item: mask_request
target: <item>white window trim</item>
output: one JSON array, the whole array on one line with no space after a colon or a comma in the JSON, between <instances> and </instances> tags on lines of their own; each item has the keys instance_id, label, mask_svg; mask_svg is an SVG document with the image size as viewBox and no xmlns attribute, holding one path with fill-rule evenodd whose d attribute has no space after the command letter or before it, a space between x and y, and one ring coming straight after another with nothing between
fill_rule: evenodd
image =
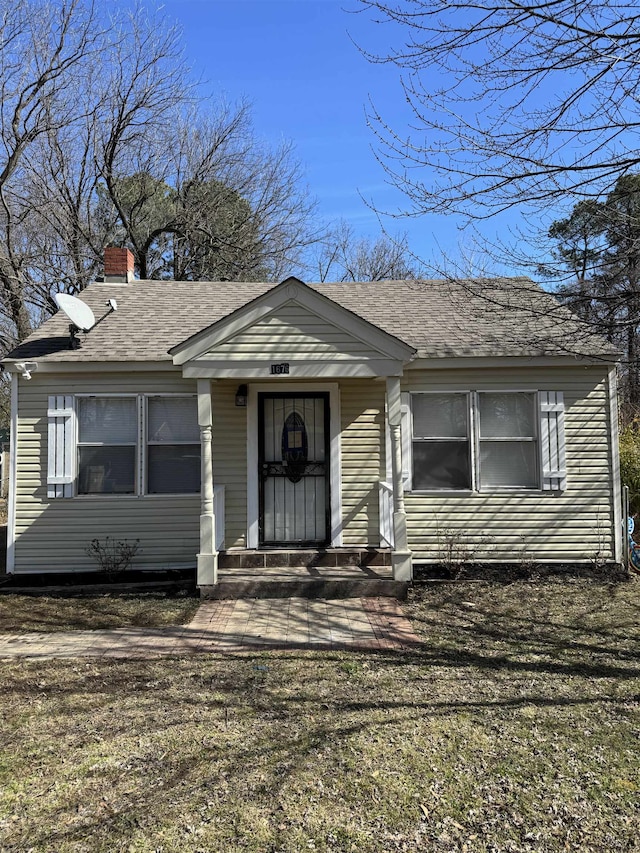
<instances>
[{"instance_id":1,"label":"white window trim","mask_svg":"<svg viewBox=\"0 0 640 853\"><path fill-rule=\"evenodd\" d=\"M403 430L403 454L407 451L409 466L409 486L405 491L411 491L417 494L435 494L439 495L448 494L462 495L469 494L475 490L474 444L473 433L473 402L474 396L472 391L463 389L457 389L451 391L435 390L423 392L416 391L403 395L403 402L408 408L408 440L405 440ZM435 442L440 441L453 441L466 442L469 448L470 486L462 489L448 488L413 489L413 441ZM414 438L413 417L413 402L411 398L418 395L431 396L457 395L466 397L467 434L466 438L459 438L435 437L426 439L421 437ZM405 465L403 460L403 471Z\"/></svg>"},{"instance_id":2,"label":"white window trim","mask_svg":"<svg viewBox=\"0 0 640 853\"><path fill-rule=\"evenodd\" d=\"M138 393L116 392L94 393L83 392L72 394L74 402L75 417L73 442L77 469L78 447L83 446L131 446L128 442L117 445L79 442L79 427L77 414L79 398L133 398L137 400L137 441L136 448L137 458L135 476L135 492L124 494L98 493L78 494L78 470L74 479L72 497L81 501L110 500L160 500L168 498L191 499L199 497L201 492L156 493L152 494L147 493L146 439L148 398L157 397L197 397L195 393L183 392L170 392L164 393L152 392ZM175 442L175 443L194 445L200 442ZM51 501L59 498L50 498Z\"/></svg>"},{"instance_id":3,"label":"white window trim","mask_svg":"<svg viewBox=\"0 0 640 853\"><path fill-rule=\"evenodd\" d=\"M148 399L160 397L183 398L197 398L197 394L182 392L171 392L166 394L152 393L140 394L142 410L140 421L140 440L143 452L141 453L140 470L142 489L140 495L146 498L154 499L172 497L190 498L201 494L201 488L198 492L154 493L148 493L148 482L147 447L152 446L171 446L184 445L201 447L201 441L149 442L147 438L148 414Z\"/></svg>"},{"instance_id":4,"label":"white window trim","mask_svg":"<svg viewBox=\"0 0 640 853\"><path fill-rule=\"evenodd\" d=\"M518 492L534 493L542 491L543 474L542 467L542 456L540 440L540 403L538 390L524 389L483 389L473 392L475 407L475 440L477 464L474 469L477 484L474 490L482 494L491 494L505 492L509 493ZM505 485L481 487L480 480L480 448L481 442L525 442L536 443L537 479L537 485L530 487L519 485ZM534 435L530 437L518 437L482 438L480 434L480 412L479 399L481 394L527 394L533 398L533 425Z\"/></svg>"},{"instance_id":5,"label":"white window trim","mask_svg":"<svg viewBox=\"0 0 640 853\"><path fill-rule=\"evenodd\" d=\"M132 498L140 495L139 463L140 449L140 402L139 395L131 393L86 394L88 393L74 395L75 424L74 447L76 475L73 484L73 496L81 498L89 497ZM79 451L80 447L131 447L135 447L134 476L134 491L122 494L114 493L101 493L97 492L83 493L78 492L78 484L80 472ZM136 403L136 442L81 442L79 438L80 426L78 412L80 399L134 399Z\"/></svg>"},{"instance_id":6,"label":"white window trim","mask_svg":"<svg viewBox=\"0 0 640 853\"><path fill-rule=\"evenodd\" d=\"M403 437L403 451L406 445L411 453L413 441L413 407L411 398L415 395L467 394L468 406L471 476L471 488L459 489L450 488L442 489L413 489L411 481L405 484L405 491L417 495L440 496L463 496L473 494L512 494L516 493L537 494L566 489L566 462L564 466L564 476L560 478L561 484L558 489L550 489L545 486L545 479L540 421L541 413L542 395L551 393L529 388L511 388L507 389L503 388L484 388L480 390L454 389L450 391L441 389L436 390L403 392L403 401L409 410L407 437L408 441ZM497 486L480 489L479 458L480 460L479 395L484 393L491 394L528 394L534 397L534 426L535 436L530 439L519 437L500 439L506 441L535 441L537 445L538 471L538 483L537 487L513 486ZM564 429L564 405L563 392L553 392L560 398L563 410L560 422ZM409 462L411 479L413 474L413 460L412 453Z\"/></svg>"},{"instance_id":7,"label":"white window trim","mask_svg":"<svg viewBox=\"0 0 640 853\"><path fill-rule=\"evenodd\" d=\"M130 392L84 393L73 394L75 414L74 452L76 463L76 474L73 484L73 497L82 500L108 499L112 500L135 499L140 497L140 481L139 474L140 452L139 448L140 442L140 395ZM80 446L99 446L99 443L80 443L79 434L78 401L82 398L109 398L113 399L132 398L137 401L136 407L138 439L136 445L136 462L134 474L135 480L135 488L133 493L122 494L104 493L94 493L82 494L78 492L78 479L79 475L78 452ZM130 444L114 445L103 445L104 446L130 446Z\"/></svg>"}]
</instances>

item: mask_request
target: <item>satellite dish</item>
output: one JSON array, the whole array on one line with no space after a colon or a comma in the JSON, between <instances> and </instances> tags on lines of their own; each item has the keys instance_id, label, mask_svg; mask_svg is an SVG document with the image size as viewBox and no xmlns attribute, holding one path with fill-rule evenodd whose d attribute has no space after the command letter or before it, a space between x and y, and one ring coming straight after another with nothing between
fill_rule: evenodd
<instances>
[{"instance_id":1,"label":"satellite dish","mask_svg":"<svg viewBox=\"0 0 640 853\"><path fill-rule=\"evenodd\" d=\"M56 293L53 298L59 309L63 311L75 326L82 331L87 332L96 324L96 320L92 310L88 305L78 298L65 293Z\"/></svg>"}]
</instances>

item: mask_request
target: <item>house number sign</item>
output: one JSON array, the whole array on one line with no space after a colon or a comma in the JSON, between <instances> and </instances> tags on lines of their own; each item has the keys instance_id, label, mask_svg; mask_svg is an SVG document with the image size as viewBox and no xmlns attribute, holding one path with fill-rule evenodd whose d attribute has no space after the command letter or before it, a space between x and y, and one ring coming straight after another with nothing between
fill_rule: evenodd
<instances>
[{"instance_id":1,"label":"house number sign","mask_svg":"<svg viewBox=\"0 0 640 853\"><path fill-rule=\"evenodd\" d=\"M271 364L270 369L270 373L273 375L278 375L289 374L289 363L281 363L277 364Z\"/></svg>"}]
</instances>

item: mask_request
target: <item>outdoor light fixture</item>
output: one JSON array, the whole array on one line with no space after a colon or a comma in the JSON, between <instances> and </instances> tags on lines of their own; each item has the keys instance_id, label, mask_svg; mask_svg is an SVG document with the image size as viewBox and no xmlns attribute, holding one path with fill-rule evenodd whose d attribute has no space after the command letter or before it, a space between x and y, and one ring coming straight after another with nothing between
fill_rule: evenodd
<instances>
[{"instance_id":1,"label":"outdoor light fixture","mask_svg":"<svg viewBox=\"0 0 640 853\"><path fill-rule=\"evenodd\" d=\"M247 407L247 400L248 392L246 384L241 384L238 388L236 392L235 399L235 407Z\"/></svg>"},{"instance_id":2,"label":"outdoor light fixture","mask_svg":"<svg viewBox=\"0 0 640 853\"><path fill-rule=\"evenodd\" d=\"M32 373L38 369L38 364L35 362L23 362L15 364L17 371L21 373L22 377L26 380L30 380Z\"/></svg>"}]
</instances>

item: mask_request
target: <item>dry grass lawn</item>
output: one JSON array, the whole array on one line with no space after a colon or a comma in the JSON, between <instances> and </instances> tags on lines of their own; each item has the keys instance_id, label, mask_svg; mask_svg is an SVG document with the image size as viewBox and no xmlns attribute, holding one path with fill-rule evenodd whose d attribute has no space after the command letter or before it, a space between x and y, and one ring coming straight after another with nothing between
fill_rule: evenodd
<instances>
[{"instance_id":1,"label":"dry grass lawn","mask_svg":"<svg viewBox=\"0 0 640 853\"><path fill-rule=\"evenodd\" d=\"M432 586L416 594L406 607L425 642L422 649L408 653L364 653L276 652L133 661L111 660L1 661L2 712L0 720L0 851L130 851L144 853L351 851L422 851L483 853L639 851L640 660L639 581L614 585L577 582L494 585L478 583Z\"/></svg>"},{"instance_id":2,"label":"dry grass lawn","mask_svg":"<svg viewBox=\"0 0 640 853\"><path fill-rule=\"evenodd\" d=\"M198 606L198 599L193 596L168 597L160 593L70 596L50 596L11 594L0 594L0 633L37 632L101 629L128 627L157 627L186 624L193 618Z\"/></svg>"}]
</instances>

